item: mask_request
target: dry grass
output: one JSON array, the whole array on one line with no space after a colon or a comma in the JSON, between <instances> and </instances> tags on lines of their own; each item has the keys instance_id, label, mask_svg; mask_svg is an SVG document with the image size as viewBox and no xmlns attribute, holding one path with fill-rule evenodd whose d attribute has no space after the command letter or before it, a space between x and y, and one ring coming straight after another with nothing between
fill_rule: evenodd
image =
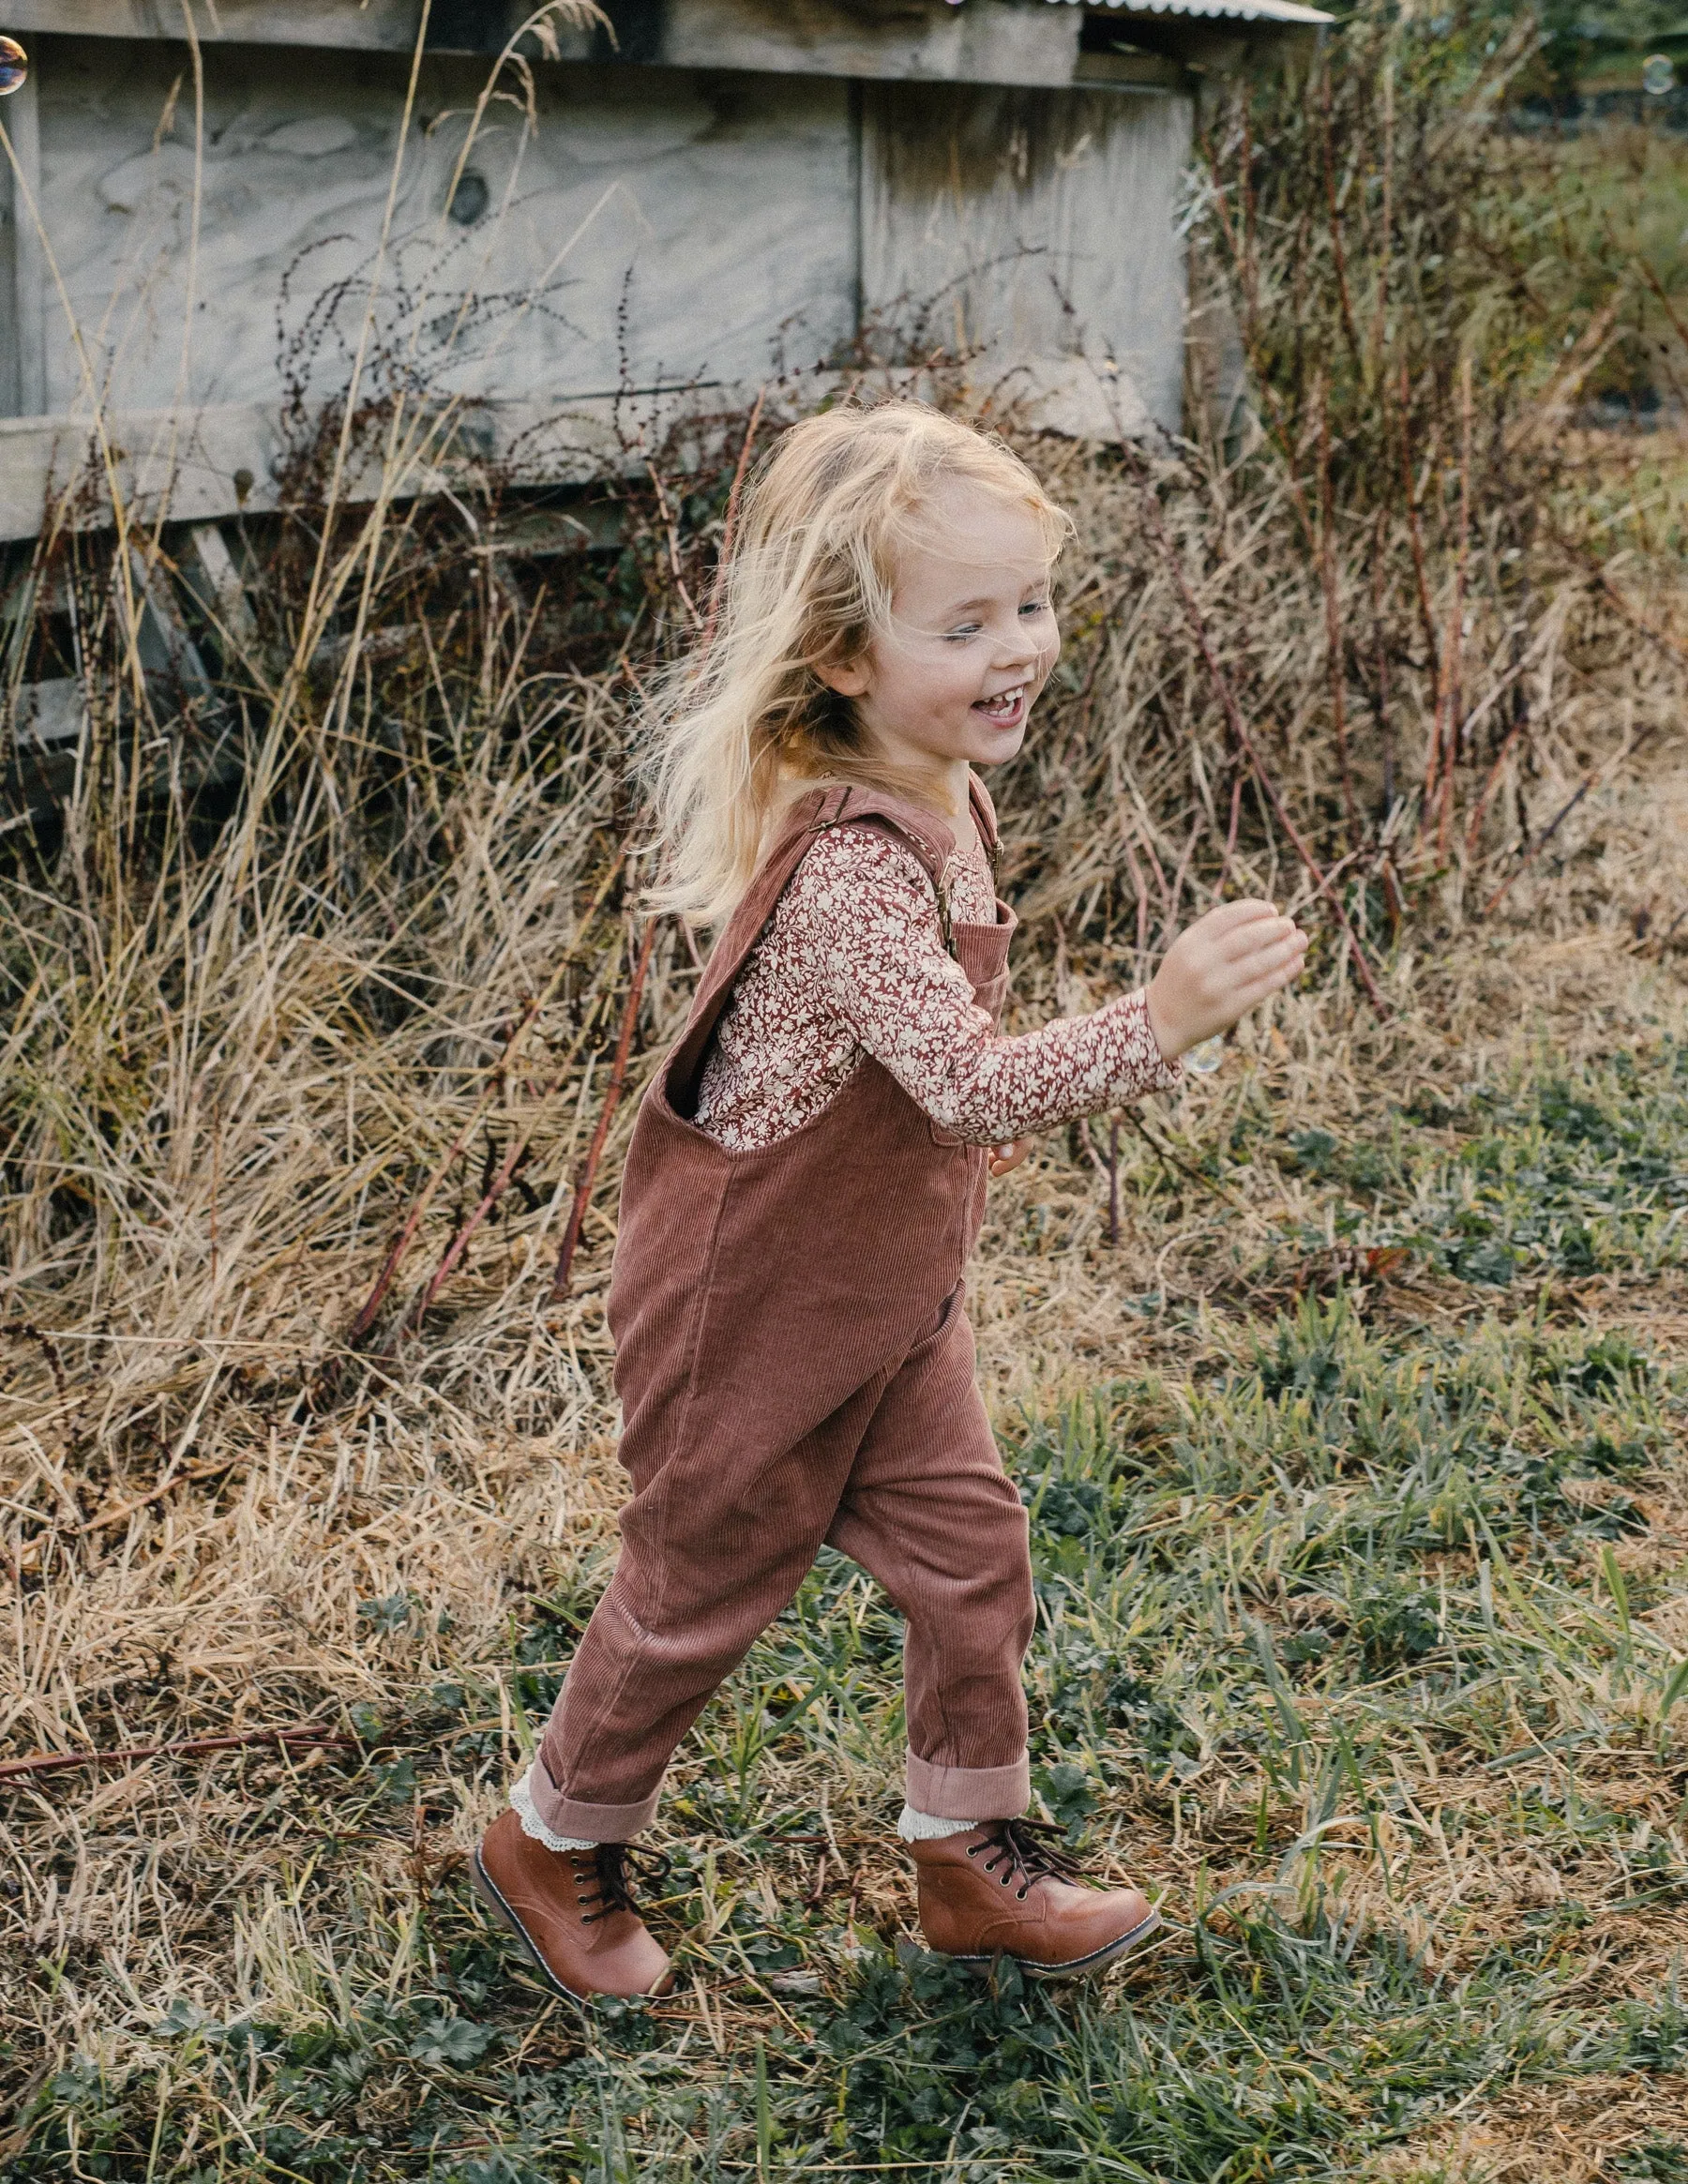
<instances>
[{"instance_id":1,"label":"dry grass","mask_svg":"<svg viewBox=\"0 0 1688 2184\"><path fill-rule=\"evenodd\" d=\"M900 1768L894 1621L859 1579L829 1561L686 1743L662 1825L676 1868L654 1915L683 1953L680 1991L647 2017L544 2005L470 1905L461 1859L502 1798L607 1566L618 1486L602 1301L632 1095L687 1005L695 940L665 928L638 1010L634 1085L611 1129L566 1296L550 1277L638 953L627 729L639 658L681 641L707 581L745 420L706 420L597 491L620 552L535 565L513 481L464 467L473 535L440 503L337 504L338 419L301 431L295 516L247 539L249 624L203 626L219 687L199 700L131 673L138 565L85 533L52 528L27 581L73 610L91 729L61 834L12 844L0 939L0 1396L8 1648L0 1710L9 1752L58 1754L315 1723L324 1741L0 1780L0 2039L20 2176L706 2178L799 2172L1098 2178L1680 2176L1685 1777L1668 1677L1688 1634L1680 1374L1688 765L1681 745L1680 441L1605 439L1575 427L1555 339L1442 354L1530 240L1497 212L1441 202L1378 245L1377 139L1357 78L1302 113L1311 152L1261 182L1240 128L1213 149L1262 406L1255 446L1149 461L1044 442L1032 451L1079 525L1064 594L1069 649L1032 749L1002 783L1022 1021L1085 1005L1141 973L1176 923L1239 884L1314 902L1321 941L1306 987L1240 1034L1221 1074L1127 1128L1057 1136L997 1194L974 1286L986 1385L1032 1512L1046 1620L1031 1663L1042 1799L1109 1864L1167 1890L1175 1945L1100 2002L963 1994L909 1938L908 1887L885 1833ZM934 359L933 391L1012 429L957 359ZM402 437L404 394L377 388L360 429ZM194 786L196 753L238 749L238 787ZM1342 313L1364 307L1353 374L1338 374ZM1415 451L1402 489L1373 428ZM131 549L172 576L171 532Z\"/></svg>"},{"instance_id":2,"label":"dry grass","mask_svg":"<svg viewBox=\"0 0 1688 2184\"><path fill-rule=\"evenodd\" d=\"M386 1999L414 2031L446 1989L521 2040L517 2077L565 2066L580 2035L554 2008L524 2028L521 1980L460 1967L475 1928L458 1874L522 1748L522 1705L600 1574L617 1491L600 1303L611 1224L599 1207L574 1297L551 1307L545 1292L567 1159L590 1099L550 1122L538 1210L500 1223L421 1329L313 1401L310 1393L380 1262L384 1233L357 1211L373 1179L421 1164L469 1115L462 1072L427 1066L445 1026L496 1043L500 996L534 988L574 935L566 924L493 915L474 883L505 852L495 829L464 821L445 873L454 980L439 1002L377 1041L346 1004L362 967L347 929L250 951L264 981L206 980L264 1033L261 1073L216 1018L204 1030L198 1156L169 1163L89 1294L55 1276L51 1231L17 1269L52 1341L10 1322L8 1738L15 1752L119 1745L285 1721L360 1725L369 1756L246 1755L8 1785L6 2035L20 2093L58 2071L50 2114L117 2152L84 2174L142 2174L150 2106L168 2118L169 2173L244 2174L279 2106L260 2069L239 2111L186 2026L256 2021L306 2042ZM1641 902L1688 902L1688 780L1674 755L1600 800L1560 872L1533 877L1504 925L1392 958L1387 1025L1327 983L1253 1028L1220 1077L1149 1121L1188 1165L1220 1154L1222 1206L1127 1138L1120 1245L1105 1243L1106 1192L1093 1166L1055 1140L998 1197L976 1286L986 1378L1011 1443L1066 1393L1151 1375L1198 1391L1237 1349L1247 1317L1330 1279L1317 1238L1330 1194L1262 1157L1224 1153L1243 1111L1265 1109L1274 1144L1319 1128L1348 1145L1424 1094L1451 1103L1549 1054L1561 1070L1684 1030L1679 955L1633 931ZM819 1706L803 1739L776 1730L790 1670L774 1662L720 1704L683 1756L664 1835L690 1856L665 1927L686 1933L686 1981L652 2036L704 2057L706 2080L813 2005L742 1955L746 1921L815 1897L807 1962L844 2006L855 1935L908 1933L908 1890L885 1833L898 1764L892 1685L857 1679L858 1715ZM1442 1744L1427 1714L1391 1747L1394 1816L1326 1836L1319 1873L1362 1928L1402 1935L1430 1973L1454 1979L1490 1961L1527 1918L1575 1898L1560 2002L1595 2013L1658 1996L1688 1935L1675 1892L1635 1905L1634 1830L1674 1845L1683 1783L1675 1747L1579 1758L1576 1789L1626 1815L1623 1835L1575 1858L1515 1827L1517 1792L1556 1780L1552 1758L1499 1775ZM1272 1880L1319 1812L1322 1776L1268 1786L1256 1754L1216 1752L1179 1778L1115 1755L1094 1837L1105 1862L1150 1876L1180 1920L1235 1883ZM1511 2090L1511 2067L1378 2173L1472 2176L1614 2176L1613 2154L1667 2130L1678 2080L1590 2079ZM1545 1289L1548 1325L1635 1332L1666 1357L1688 1299L1676 1265L1618 1265ZM400 2044L348 2098L369 2174L407 2174L403 2126L434 2069ZM1485 1292L1420 1264L1368 1292L1379 1324L1456 1333ZM1622 1559L1671 1587L1688 1553L1688 1487L1672 1459ZM641 2125L616 2050L588 2042L607 2101L660 2174L705 2174L652 2112ZM1190 1979L1183 1955L1134 1975L1125 2000L1150 2025ZM1551 1740L1523 1693L1492 1724L1498 1741ZM529 1122L517 1065L486 1120L501 1140ZM836 1856L777 1851L766 1832L793 1825L832 1834ZM1084 998L1045 964L1021 1005ZM659 1029L680 1005L668 957L653 996ZM64 2070L74 2055L98 2067L81 2110ZM451 1228L443 1212L416 1252L428 1265ZM563 844L518 866L556 872ZM268 2176L306 2159L272 2149ZM1005 2155L979 2175L1027 2174Z\"/></svg>"}]
</instances>

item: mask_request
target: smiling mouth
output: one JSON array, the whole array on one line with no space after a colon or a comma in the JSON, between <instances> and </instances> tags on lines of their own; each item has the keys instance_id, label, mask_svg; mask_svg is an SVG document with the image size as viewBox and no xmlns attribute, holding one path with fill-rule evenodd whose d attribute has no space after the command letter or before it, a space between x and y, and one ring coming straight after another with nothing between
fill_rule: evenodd
<instances>
[{"instance_id":1,"label":"smiling mouth","mask_svg":"<svg viewBox=\"0 0 1688 2184\"><path fill-rule=\"evenodd\" d=\"M993 722L1005 724L1017 721L1025 708L1027 685L1022 684L990 697L974 701L972 709Z\"/></svg>"}]
</instances>

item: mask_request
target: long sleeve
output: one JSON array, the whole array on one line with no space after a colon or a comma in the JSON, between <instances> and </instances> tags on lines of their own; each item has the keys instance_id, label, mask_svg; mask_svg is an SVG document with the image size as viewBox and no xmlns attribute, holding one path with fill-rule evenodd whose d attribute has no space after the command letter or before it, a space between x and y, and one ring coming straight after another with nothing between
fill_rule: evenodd
<instances>
[{"instance_id":1,"label":"long sleeve","mask_svg":"<svg viewBox=\"0 0 1688 2184\"><path fill-rule=\"evenodd\" d=\"M930 886L914 857L876 830L845 827L823 838L806 861L790 898L791 939L817 978L825 999L860 1043L935 1122L972 1143L993 1143L1126 1104L1181 1082L1182 1069L1163 1059L1150 1025L1144 991L1124 994L1090 1015L1055 1020L1015 1037L994 1035L988 1017L973 1004L970 981L943 947Z\"/></svg>"}]
</instances>

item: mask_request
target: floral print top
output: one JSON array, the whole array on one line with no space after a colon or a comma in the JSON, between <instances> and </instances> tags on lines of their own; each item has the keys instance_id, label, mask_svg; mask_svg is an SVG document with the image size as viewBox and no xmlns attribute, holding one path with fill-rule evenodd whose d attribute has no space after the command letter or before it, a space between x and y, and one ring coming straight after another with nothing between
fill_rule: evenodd
<instances>
[{"instance_id":1,"label":"floral print top","mask_svg":"<svg viewBox=\"0 0 1688 2184\"><path fill-rule=\"evenodd\" d=\"M695 1124L730 1151L760 1151L812 1121L840 1092L866 1053L881 1063L934 1122L972 1143L993 1144L1126 1104L1181 1082L1181 1064L1164 1061L1151 1029L1143 989L1120 997L1090 1015L1055 1020L1032 1032L1000 1036L944 943L933 887L913 852L875 826L847 823L820 833L787 887L722 1012L703 1066ZM983 846L971 824L945 875L951 916L957 923L996 924L994 885Z\"/></svg>"}]
</instances>

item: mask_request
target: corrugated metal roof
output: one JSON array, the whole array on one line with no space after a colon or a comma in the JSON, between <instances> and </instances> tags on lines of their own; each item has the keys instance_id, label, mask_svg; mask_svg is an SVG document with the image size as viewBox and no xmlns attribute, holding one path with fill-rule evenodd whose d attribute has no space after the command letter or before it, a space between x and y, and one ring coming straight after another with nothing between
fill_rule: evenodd
<instances>
[{"instance_id":1,"label":"corrugated metal roof","mask_svg":"<svg viewBox=\"0 0 1688 2184\"><path fill-rule=\"evenodd\" d=\"M1109 8L1129 13L1317 26L1331 23L1335 18L1320 9L1298 4L1298 0L1048 0L1051 5L1106 6Z\"/></svg>"}]
</instances>

